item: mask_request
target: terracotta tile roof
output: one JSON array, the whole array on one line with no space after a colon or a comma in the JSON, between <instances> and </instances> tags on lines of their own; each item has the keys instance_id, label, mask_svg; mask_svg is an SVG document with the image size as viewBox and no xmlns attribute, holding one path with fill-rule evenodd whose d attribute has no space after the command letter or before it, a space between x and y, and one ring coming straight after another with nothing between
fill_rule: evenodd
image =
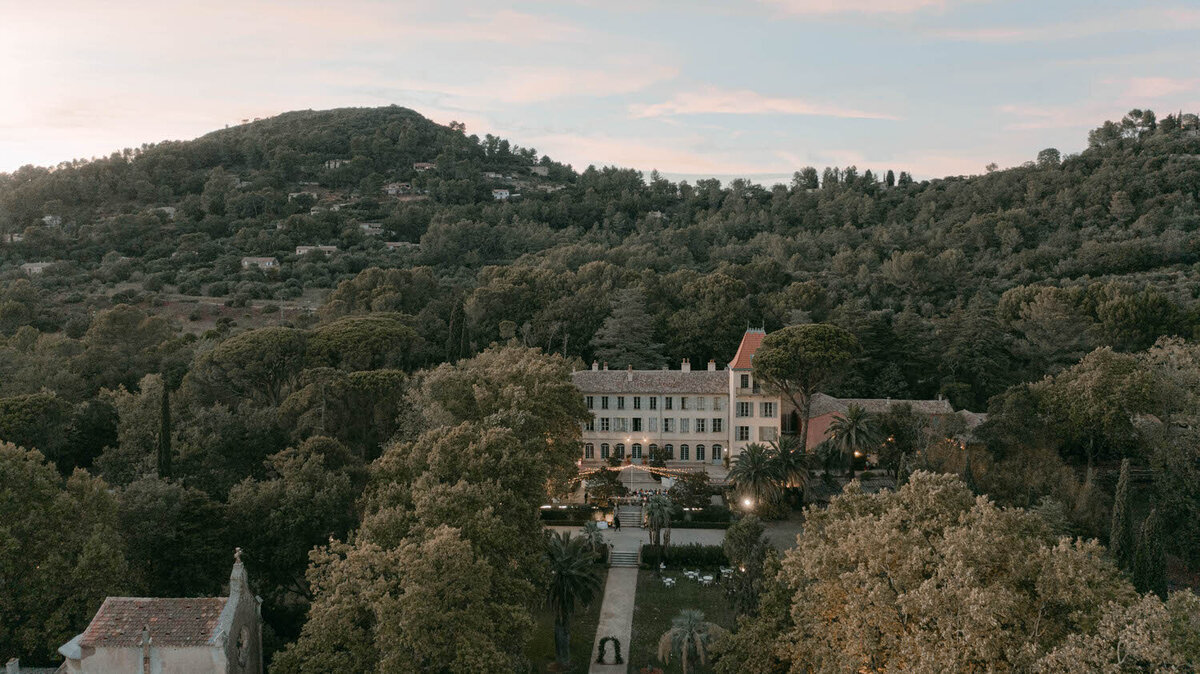
<instances>
[{"instance_id":1,"label":"terracotta tile roof","mask_svg":"<svg viewBox=\"0 0 1200 674\"><path fill-rule=\"evenodd\" d=\"M635 370L583 370L572 373L573 382L583 393L688 393L721 394L728 393L729 375L727 371Z\"/></svg>"},{"instance_id":2,"label":"terracotta tile roof","mask_svg":"<svg viewBox=\"0 0 1200 674\"><path fill-rule=\"evenodd\" d=\"M847 406L854 404L863 408L872 413L885 413L895 406L905 404L910 405L915 413L930 415L943 414L954 414L954 410L949 401L944 399L938 400L879 399L838 399Z\"/></svg>"},{"instance_id":3,"label":"terracotta tile roof","mask_svg":"<svg viewBox=\"0 0 1200 674\"><path fill-rule=\"evenodd\" d=\"M833 413L841 414L846 412L847 406L840 400L822 393L817 393L812 396L810 403L810 418L814 418Z\"/></svg>"},{"instance_id":4,"label":"terracotta tile roof","mask_svg":"<svg viewBox=\"0 0 1200 674\"><path fill-rule=\"evenodd\" d=\"M209 643L227 598L145 598L107 597L82 636L80 644L86 647L140 647L144 627L148 627L151 638L155 646L202 646Z\"/></svg>"},{"instance_id":5,"label":"terracotta tile roof","mask_svg":"<svg viewBox=\"0 0 1200 674\"><path fill-rule=\"evenodd\" d=\"M752 369L752 357L761 344L766 334L764 330L756 329L749 329L744 334L741 343L735 356L730 365L731 369Z\"/></svg>"}]
</instances>

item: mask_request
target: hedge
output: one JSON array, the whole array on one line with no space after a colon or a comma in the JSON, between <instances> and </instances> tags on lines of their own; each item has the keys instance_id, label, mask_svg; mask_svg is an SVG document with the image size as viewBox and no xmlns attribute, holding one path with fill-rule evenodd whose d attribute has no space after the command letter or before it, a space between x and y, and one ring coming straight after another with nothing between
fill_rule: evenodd
<instances>
[{"instance_id":1,"label":"hedge","mask_svg":"<svg viewBox=\"0 0 1200 674\"><path fill-rule=\"evenodd\" d=\"M727 521L725 522L710 522L696 521L672 520L671 525L671 529L727 529L732 523Z\"/></svg>"},{"instance_id":2,"label":"hedge","mask_svg":"<svg viewBox=\"0 0 1200 674\"><path fill-rule=\"evenodd\" d=\"M715 570L729 565L723 546L693 543L682 545L673 545L668 548L665 560L660 558L659 547L644 543L641 548L641 557L643 566L652 569L657 567L663 561L668 569L706 569Z\"/></svg>"},{"instance_id":3,"label":"hedge","mask_svg":"<svg viewBox=\"0 0 1200 674\"><path fill-rule=\"evenodd\" d=\"M605 510L599 506L585 505L573 505L563 508L545 508L540 510L541 521L552 522L556 524L577 521L586 522L595 519L595 512Z\"/></svg>"}]
</instances>

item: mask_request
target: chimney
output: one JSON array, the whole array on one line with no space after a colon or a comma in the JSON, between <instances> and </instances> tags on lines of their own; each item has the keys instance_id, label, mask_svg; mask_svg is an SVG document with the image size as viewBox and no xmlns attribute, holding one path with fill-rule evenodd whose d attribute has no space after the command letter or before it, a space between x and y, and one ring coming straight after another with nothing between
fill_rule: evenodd
<instances>
[{"instance_id":1,"label":"chimney","mask_svg":"<svg viewBox=\"0 0 1200 674\"><path fill-rule=\"evenodd\" d=\"M603 364L603 369L604 371L608 371L608 364L609 363L605 362Z\"/></svg>"},{"instance_id":2,"label":"chimney","mask_svg":"<svg viewBox=\"0 0 1200 674\"><path fill-rule=\"evenodd\" d=\"M6 674L20 674L20 666L19 659L14 657L9 660L6 665Z\"/></svg>"},{"instance_id":3,"label":"chimney","mask_svg":"<svg viewBox=\"0 0 1200 674\"><path fill-rule=\"evenodd\" d=\"M684 358L681 364L681 371L686 372L690 372L690 363L688 359Z\"/></svg>"},{"instance_id":4,"label":"chimney","mask_svg":"<svg viewBox=\"0 0 1200 674\"><path fill-rule=\"evenodd\" d=\"M598 371L599 367L599 366L598 362L594 360L591 366L592 371Z\"/></svg>"},{"instance_id":5,"label":"chimney","mask_svg":"<svg viewBox=\"0 0 1200 674\"><path fill-rule=\"evenodd\" d=\"M708 371L712 372L717 370L716 369L716 363L714 359L710 359L710 361L708 361Z\"/></svg>"},{"instance_id":6,"label":"chimney","mask_svg":"<svg viewBox=\"0 0 1200 674\"><path fill-rule=\"evenodd\" d=\"M631 364L627 366L626 382L632 382L633 379L632 374L633 369Z\"/></svg>"}]
</instances>

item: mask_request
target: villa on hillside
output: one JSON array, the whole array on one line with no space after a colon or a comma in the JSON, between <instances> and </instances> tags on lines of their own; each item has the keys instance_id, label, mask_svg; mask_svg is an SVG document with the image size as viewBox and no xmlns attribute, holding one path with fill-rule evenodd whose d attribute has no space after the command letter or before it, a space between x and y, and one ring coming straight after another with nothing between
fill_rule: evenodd
<instances>
[{"instance_id":1,"label":"villa on hillside","mask_svg":"<svg viewBox=\"0 0 1200 674\"><path fill-rule=\"evenodd\" d=\"M241 265L243 269L257 268L262 269L274 269L279 267L279 262L277 258L273 257L259 257L249 256L241 258Z\"/></svg>"},{"instance_id":2,"label":"villa on hillside","mask_svg":"<svg viewBox=\"0 0 1200 674\"><path fill-rule=\"evenodd\" d=\"M593 363L591 369L573 372L572 378L593 418L583 424L581 467L599 466L612 456L635 463L647 463L652 450L666 454L668 466L682 468L725 467L725 461L735 459L747 444L772 442L784 435L794 435L800 427L798 415L790 402L764 390L754 378L751 359L766 335L764 330L747 330L731 363L719 370L715 361L709 361L705 369L694 371L686 358L678 370L609 370L607 364ZM850 405L857 405L873 413L884 413L892 407L907 404L916 412L938 420L957 415L947 400L841 399L818 393L812 400L807 446L811 448L823 441L833 420L847 411ZM969 413L968 427L984 415Z\"/></svg>"},{"instance_id":3,"label":"villa on hillside","mask_svg":"<svg viewBox=\"0 0 1200 674\"><path fill-rule=\"evenodd\" d=\"M331 245L303 245L295 247L295 255L299 256L308 254L314 252L320 252L331 255L338 252L338 247Z\"/></svg>"}]
</instances>

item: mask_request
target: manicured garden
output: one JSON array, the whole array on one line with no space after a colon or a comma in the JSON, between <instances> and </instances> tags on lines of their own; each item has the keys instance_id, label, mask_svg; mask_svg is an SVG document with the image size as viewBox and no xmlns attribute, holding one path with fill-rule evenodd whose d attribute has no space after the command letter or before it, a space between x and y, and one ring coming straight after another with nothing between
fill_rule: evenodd
<instances>
[{"instance_id":1,"label":"manicured garden","mask_svg":"<svg viewBox=\"0 0 1200 674\"><path fill-rule=\"evenodd\" d=\"M589 606L579 608L572 617L570 628L570 672L578 673L587 671L604 595L603 585L595 599ZM534 615L535 622L531 640L525 651L536 672L546 672L548 665L554 661L555 654L554 631L554 612L548 607L544 607Z\"/></svg>"},{"instance_id":2,"label":"manicured garden","mask_svg":"<svg viewBox=\"0 0 1200 674\"><path fill-rule=\"evenodd\" d=\"M658 667L668 674L683 673L677 658L672 658L669 665L662 665L657 656L658 643L663 634L672 627L672 621L683 609L694 609L704 612L705 620L731 630L735 624L735 612L719 582L706 586L685 577L681 571L665 571L662 576L677 579L673 587L666 587L659 576L652 570L643 569L638 573L637 598L633 619L632 642L629 646L630 671L635 672L647 665ZM711 667L694 667L693 673L711 672Z\"/></svg>"}]
</instances>

